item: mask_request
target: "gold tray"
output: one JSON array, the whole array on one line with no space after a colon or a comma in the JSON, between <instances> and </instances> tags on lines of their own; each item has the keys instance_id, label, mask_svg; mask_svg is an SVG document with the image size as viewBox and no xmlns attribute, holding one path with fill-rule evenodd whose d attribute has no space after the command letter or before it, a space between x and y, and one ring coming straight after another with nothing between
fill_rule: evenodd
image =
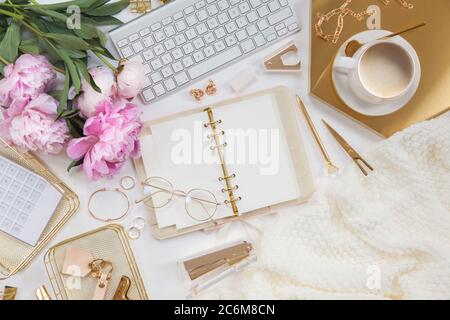
<instances>
[{"instance_id":1,"label":"gold tray","mask_svg":"<svg viewBox=\"0 0 450 320\"><path fill-rule=\"evenodd\" d=\"M345 18L343 32L338 43L334 45L317 37L315 31L316 16L318 12L326 13L342 4L344 0L313 0L311 39L311 72L310 81L311 93L319 99L329 104L384 137L388 137L399 131L416 123L436 117L450 110L450 66L449 62L450 52L450 43L447 35L450 28L450 0L407 0L416 6L411 10L405 9L395 1L391 1L391 5L385 6L381 0L358 0L352 1L350 8L356 11L362 11L370 5L378 5L381 9L381 15L382 29L397 31L424 22L428 23L425 27L406 33L403 37L410 42L417 51L421 62L422 70L422 78L420 86L414 98L401 110L390 115L379 117L368 117L355 112L342 102L336 93L331 78L331 62L340 46L353 35L363 31L367 28L365 20L360 22L349 17ZM332 29L336 26L336 21L334 20L323 26L327 33L333 33Z\"/></svg>"},{"instance_id":2,"label":"gold tray","mask_svg":"<svg viewBox=\"0 0 450 320\"><path fill-rule=\"evenodd\" d=\"M5 233L0 231L0 280L6 279L27 267L32 260L52 239L55 235L75 213L79 206L79 200L77 195L63 182L57 177L39 160L31 153L20 153L15 148L6 145L0 141L0 154L26 168L31 170L40 175L57 189L62 194L62 198L36 246L32 246L21 241Z\"/></svg>"},{"instance_id":3,"label":"gold tray","mask_svg":"<svg viewBox=\"0 0 450 320\"><path fill-rule=\"evenodd\" d=\"M131 286L127 296L132 300L148 300L147 294L126 234L122 226L114 224L106 226L80 235L62 242L49 249L44 257L45 266L48 274L55 297L59 300L91 300L97 280L90 277L80 278L80 288L70 288L66 285L68 276L63 275L60 273L65 255L65 249L69 247L73 247L91 252L94 258L109 261L113 264L113 270L112 277L108 286L105 299L111 300L118 285L122 275L128 276L131 281Z\"/></svg>"}]
</instances>

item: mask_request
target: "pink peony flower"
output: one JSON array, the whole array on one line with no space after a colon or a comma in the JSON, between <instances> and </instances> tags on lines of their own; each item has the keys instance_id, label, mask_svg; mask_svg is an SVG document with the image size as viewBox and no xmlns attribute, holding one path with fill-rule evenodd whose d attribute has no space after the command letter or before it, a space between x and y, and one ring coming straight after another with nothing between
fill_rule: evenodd
<instances>
[{"instance_id":1,"label":"pink peony flower","mask_svg":"<svg viewBox=\"0 0 450 320\"><path fill-rule=\"evenodd\" d=\"M85 80L83 80L82 85L82 89L83 93L75 100L75 105L81 112L85 117L90 117L94 116L97 112L97 107L103 102L112 98L116 93L116 86L114 74L109 68L102 66L104 67L99 67L91 68L89 72L93 78L98 87L101 89L101 93L95 91L89 83Z\"/></svg>"},{"instance_id":2,"label":"pink peony flower","mask_svg":"<svg viewBox=\"0 0 450 320\"><path fill-rule=\"evenodd\" d=\"M132 99L136 97L141 91L143 87L144 79L144 69L142 64L138 62L125 60L121 60L119 70L117 77L117 81L118 91L119 95L127 99Z\"/></svg>"},{"instance_id":3,"label":"pink peony flower","mask_svg":"<svg viewBox=\"0 0 450 320\"><path fill-rule=\"evenodd\" d=\"M0 106L9 106L15 98L27 98L31 99L48 90L56 78L56 74L52 66L44 56L39 55L23 54L18 58L14 64L7 65L4 70L5 74L5 78L0 81Z\"/></svg>"},{"instance_id":4,"label":"pink peony flower","mask_svg":"<svg viewBox=\"0 0 450 320\"><path fill-rule=\"evenodd\" d=\"M98 113L86 121L84 129L84 137L71 140L67 149L67 153L70 158L74 160L78 160L84 158L82 166L84 173L91 179L96 180L102 177L112 177L118 172L129 157L135 157L139 156L140 152L139 138L143 124L140 119L140 112L137 106L123 99L113 102L104 100L98 107Z\"/></svg>"},{"instance_id":5,"label":"pink peony flower","mask_svg":"<svg viewBox=\"0 0 450 320\"><path fill-rule=\"evenodd\" d=\"M64 120L55 121L58 106L58 102L52 97L43 93L30 101L27 97L18 98L13 101L8 109L3 112L4 120L0 122L0 135L9 143L11 143L20 148L25 150L36 151L38 150L50 154L58 154L69 139L68 128Z\"/></svg>"}]
</instances>

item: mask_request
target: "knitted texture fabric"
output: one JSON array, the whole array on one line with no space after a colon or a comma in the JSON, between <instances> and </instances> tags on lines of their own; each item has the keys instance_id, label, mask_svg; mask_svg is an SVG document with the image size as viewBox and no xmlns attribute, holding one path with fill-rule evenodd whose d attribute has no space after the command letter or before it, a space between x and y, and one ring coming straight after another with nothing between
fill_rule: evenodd
<instances>
[{"instance_id":1,"label":"knitted texture fabric","mask_svg":"<svg viewBox=\"0 0 450 320\"><path fill-rule=\"evenodd\" d=\"M450 299L450 112L439 118L416 125L376 145L364 156L376 170L368 177L364 177L356 167L351 166L339 177L317 191L312 199L305 205L290 208L271 216L253 221L264 233L260 240L257 261L233 277L233 281L225 282L204 293L200 298L231 299Z\"/></svg>"}]
</instances>

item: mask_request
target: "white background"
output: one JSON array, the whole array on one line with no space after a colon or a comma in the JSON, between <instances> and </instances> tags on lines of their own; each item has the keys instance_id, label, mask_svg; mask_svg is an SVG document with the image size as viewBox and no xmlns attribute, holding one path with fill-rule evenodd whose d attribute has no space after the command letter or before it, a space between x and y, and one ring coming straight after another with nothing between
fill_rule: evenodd
<instances>
[{"instance_id":1,"label":"white background","mask_svg":"<svg viewBox=\"0 0 450 320\"><path fill-rule=\"evenodd\" d=\"M243 94L281 85L289 86L294 100L294 94L299 94L308 108L334 162L341 168L351 165L351 161L321 124L320 120L325 119L337 129L361 154L381 138L340 114L328 106L309 96L309 77L308 73L310 57L309 51L310 27L312 23L310 15L311 0L291 0L303 30L291 37L299 47L303 71L299 73L263 73L262 67L262 59L291 39L287 39L272 45L272 47L256 54L210 77L218 84L218 96L205 98L202 105L231 98L235 96L228 86L230 80L241 70L249 66L255 66L260 73L257 80ZM158 241L151 236L149 227L146 227L140 239L131 242L148 294L153 299L166 299L185 298L186 291L180 281L176 262L181 258L220 243L217 232L208 233L200 232L170 240ZM93 182L88 180L79 169L75 169L70 174L65 170L70 160L63 154L57 157L40 156L50 168L79 195L81 203L79 210L50 244L53 245L65 239L104 225L90 217L87 212L87 200L92 192L103 187L118 187L120 178L125 175L137 176L130 160L115 179ZM50 287L43 261L43 254L39 254L27 269L5 281L0 281L0 287L7 285L19 287L17 299L35 299L34 290L44 283L50 291ZM188 94L189 90L183 90L151 105L144 105L137 101L143 112L143 120L150 120L200 106ZM298 119L318 189L328 180L324 172L323 160L302 115L298 111ZM134 206L130 214L121 223L127 228L134 217L146 215L146 208ZM245 232L241 225L232 225L226 228L234 239ZM121 20L126 21L136 17L127 9L118 16ZM140 192L137 188L128 194L134 199L138 197ZM202 80L192 86L201 88L205 86L207 80ZM280 212L276 215L276 219L282 219L284 215ZM91 65L100 64L93 57ZM220 240L225 237L223 230ZM55 1L47 0L40 3ZM153 1L155 5L159 1Z\"/></svg>"}]
</instances>

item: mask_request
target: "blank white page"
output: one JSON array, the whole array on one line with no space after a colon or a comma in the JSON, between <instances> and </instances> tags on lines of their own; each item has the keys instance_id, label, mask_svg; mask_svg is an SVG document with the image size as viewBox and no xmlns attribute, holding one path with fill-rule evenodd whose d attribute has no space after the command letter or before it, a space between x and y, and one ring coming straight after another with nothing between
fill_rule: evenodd
<instances>
[{"instance_id":1,"label":"blank white page","mask_svg":"<svg viewBox=\"0 0 450 320\"><path fill-rule=\"evenodd\" d=\"M141 141L142 157L147 177L157 176L162 177L171 182L174 188L187 192L192 189L204 189L212 192L221 204L228 198L220 190L225 186L218 179L222 174L221 166L216 162L217 158L216 152L209 149L210 145L214 143L205 136L210 132L202 126L208 119L206 111L156 124L151 126L151 134L144 136ZM179 197L174 197L170 204L163 208L155 209L159 229L175 225L179 229L203 223L189 217L185 209L185 198ZM232 210L226 206L219 206L214 218L221 218L233 215ZM206 164L205 159L212 159ZM185 161L181 158L186 155Z\"/></svg>"},{"instance_id":2,"label":"blank white page","mask_svg":"<svg viewBox=\"0 0 450 320\"><path fill-rule=\"evenodd\" d=\"M298 199L301 195L296 178L295 168L290 154L286 136L280 116L277 100L274 93L266 94L251 98L229 105L213 109L215 118L222 120L220 127L226 133L224 139L228 144L225 155L227 166L230 172L237 174L232 184L236 184L240 187L234 193L243 199L237 203L240 214Z\"/></svg>"}]
</instances>

